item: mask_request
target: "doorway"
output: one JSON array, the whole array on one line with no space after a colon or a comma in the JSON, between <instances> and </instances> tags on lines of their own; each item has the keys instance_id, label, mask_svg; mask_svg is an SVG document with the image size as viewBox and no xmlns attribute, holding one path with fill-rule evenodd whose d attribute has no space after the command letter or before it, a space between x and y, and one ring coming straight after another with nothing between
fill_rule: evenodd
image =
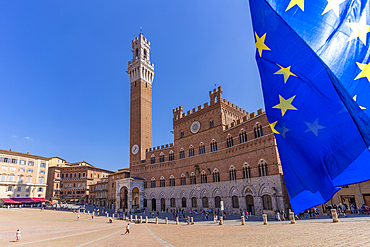
<instances>
[{"instance_id":1,"label":"doorway","mask_svg":"<svg viewBox=\"0 0 370 247\"><path fill-rule=\"evenodd\" d=\"M163 198L161 198L161 210L164 211L165 211L165 199Z\"/></svg>"},{"instance_id":2,"label":"doorway","mask_svg":"<svg viewBox=\"0 0 370 247\"><path fill-rule=\"evenodd\" d=\"M249 195L247 195L246 198L247 212L250 212L253 216L254 214L254 201L253 196Z\"/></svg>"},{"instance_id":3,"label":"doorway","mask_svg":"<svg viewBox=\"0 0 370 247\"><path fill-rule=\"evenodd\" d=\"M156 200L154 197L152 200L152 211L156 211Z\"/></svg>"}]
</instances>

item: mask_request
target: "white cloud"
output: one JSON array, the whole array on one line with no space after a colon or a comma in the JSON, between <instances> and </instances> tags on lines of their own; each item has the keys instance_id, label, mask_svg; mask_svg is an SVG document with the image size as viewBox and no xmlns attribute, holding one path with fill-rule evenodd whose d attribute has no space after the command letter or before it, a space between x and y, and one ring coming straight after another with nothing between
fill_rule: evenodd
<instances>
[{"instance_id":1,"label":"white cloud","mask_svg":"<svg viewBox=\"0 0 370 247\"><path fill-rule=\"evenodd\" d=\"M16 138L18 136L12 135L13 138Z\"/></svg>"},{"instance_id":2,"label":"white cloud","mask_svg":"<svg viewBox=\"0 0 370 247\"><path fill-rule=\"evenodd\" d=\"M33 138L29 137L25 137L25 139L29 140L33 140Z\"/></svg>"}]
</instances>

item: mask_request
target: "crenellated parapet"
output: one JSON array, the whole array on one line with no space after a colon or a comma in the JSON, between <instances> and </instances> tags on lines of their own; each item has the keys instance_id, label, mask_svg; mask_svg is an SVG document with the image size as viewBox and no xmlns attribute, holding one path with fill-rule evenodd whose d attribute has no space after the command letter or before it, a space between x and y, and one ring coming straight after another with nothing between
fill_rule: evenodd
<instances>
[{"instance_id":1,"label":"crenellated parapet","mask_svg":"<svg viewBox=\"0 0 370 247\"><path fill-rule=\"evenodd\" d=\"M220 85L218 88L213 90L214 91L209 91L210 103L211 105L215 103L223 101L222 100L222 88Z\"/></svg>"},{"instance_id":2,"label":"crenellated parapet","mask_svg":"<svg viewBox=\"0 0 370 247\"><path fill-rule=\"evenodd\" d=\"M245 116L241 119L236 120L236 122L231 122L231 123L224 126L224 130L227 130L236 126L245 122L254 118L263 114L264 113L262 108L257 110L257 114L254 112L250 113L250 115L247 111L246 116Z\"/></svg>"}]
</instances>

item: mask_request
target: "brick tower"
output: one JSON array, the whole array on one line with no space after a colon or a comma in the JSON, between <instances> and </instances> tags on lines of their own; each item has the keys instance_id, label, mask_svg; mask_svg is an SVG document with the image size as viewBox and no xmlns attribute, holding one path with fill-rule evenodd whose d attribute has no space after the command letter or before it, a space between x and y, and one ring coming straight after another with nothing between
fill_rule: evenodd
<instances>
[{"instance_id":1,"label":"brick tower","mask_svg":"<svg viewBox=\"0 0 370 247\"><path fill-rule=\"evenodd\" d=\"M130 121L130 165L134 164L145 159L145 155L146 149L152 148L152 84L155 73L154 72L154 65L150 61L150 43L140 32L139 36L132 40L132 50L133 56L132 60L128 62L128 73L131 85Z\"/></svg>"}]
</instances>

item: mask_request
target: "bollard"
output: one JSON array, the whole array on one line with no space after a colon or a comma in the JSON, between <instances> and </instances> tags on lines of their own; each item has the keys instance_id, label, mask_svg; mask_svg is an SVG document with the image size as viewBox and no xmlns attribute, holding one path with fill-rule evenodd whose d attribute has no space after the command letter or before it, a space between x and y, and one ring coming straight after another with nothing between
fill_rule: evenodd
<instances>
[{"instance_id":1,"label":"bollard","mask_svg":"<svg viewBox=\"0 0 370 247\"><path fill-rule=\"evenodd\" d=\"M142 216L140 216L140 220L139 222L141 225L142 221Z\"/></svg>"},{"instance_id":2,"label":"bollard","mask_svg":"<svg viewBox=\"0 0 370 247\"><path fill-rule=\"evenodd\" d=\"M136 214L135 217L135 222L138 222L138 219Z\"/></svg>"},{"instance_id":3,"label":"bollard","mask_svg":"<svg viewBox=\"0 0 370 247\"><path fill-rule=\"evenodd\" d=\"M263 214L263 223L264 225L268 225L267 219L267 215L265 214Z\"/></svg>"},{"instance_id":4,"label":"bollard","mask_svg":"<svg viewBox=\"0 0 370 247\"><path fill-rule=\"evenodd\" d=\"M158 224L158 217L154 218L156 219L155 222L155 224Z\"/></svg>"},{"instance_id":5,"label":"bollard","mask_svg":"<svg viewBox=\"0 0 370 247\"><path fill-rule=\"evenodd\" d=\"M194 224L193 217L190 218L191 224L192 226Z\"/></svg>"},{"instance_id":6,"label":"bollard","mask_svg":"<svg viewBox=\"0 0 370 247\"><path fill-rule=\"evenodd\" d=\"M333 223L335 223L339 222L337 213L336 209L331 209L331 213L333 221Z\"/></svg>"},{"instance_id":7,"label":"bollard","mask_svg":"<svg viewBox=\"0 0 370 247\"><path fill-rule=\"evenodd\" d=\"M104 214L107 216L105 217L108 217L108 213Z\"/></svg>"},{"instance_id":8,"label":"bollard","mask_svg":"<svg viewBox=\"0 0 370 247\"><path fill-rule=\"evenodd\" d=\"M221 216L219 221L219 225L223 225L223 217Z\"/></svg>"},{"instance_id":9,"label":"bollard","mask_svg":"<svg viewBox=\"0 0 370 247\"><path fill-rule=\"evenodd\" d=\"M130 216L130 222L134 221L133 220L133 216L131 214Z\"/></svg>"},{"instance_id":10,"label":"bollard","mask_svg":"<svg viewBox=\"0 0 370 247\"><path fill-rule=\"evenodd\" d=\"M292 212L291 210L290 215L291 224L295 224L296 223L295 220L295 216L293 210Z\"/></svg>"},{"instance_id":11,"label":"bollard","mask_svg":"<svg viewBox=\"0 0 370 247\"><path fill-rule=\"evenodd\" d=\"M148 216L146 216L145 219L145 223L148 223Z\"/></svg>"},{"instance_id":12,"label":"bollard","mask_svg":"<svg viewBox=\"0 0 370 247\"><path fill-rule=\"evenodd\" d=\"M168 219L169 218L165 217L165 224L168 224Z\"/></svg>"},{"instance_id":13,"label":"bollard","mask_svg":"<svg viewBox=\"0 0 370 247\"><path fill-rule=\"evenodd\" d=\"M176 222L177 226L179 223L179 219L180 218L176 217Z\"/></svg>"},{"instance_id":14,"label":"bollard","mask_svg":"<svg viewBox=\"0 0 370 247\"><path fill-rule=\"evenodd\" d=\"M245 225L245 217L243 216L241 216L242 225Z\"/></svg>"},{"instance_id":15,"label":"bollard","mask_svg":"<svg viewBox=\"0 0 370 247\"><path fill-rule=\"evenodd\" d=\"M115 218L115 214L112 214L113 220Z\"/></svg>"}]
</instances>

